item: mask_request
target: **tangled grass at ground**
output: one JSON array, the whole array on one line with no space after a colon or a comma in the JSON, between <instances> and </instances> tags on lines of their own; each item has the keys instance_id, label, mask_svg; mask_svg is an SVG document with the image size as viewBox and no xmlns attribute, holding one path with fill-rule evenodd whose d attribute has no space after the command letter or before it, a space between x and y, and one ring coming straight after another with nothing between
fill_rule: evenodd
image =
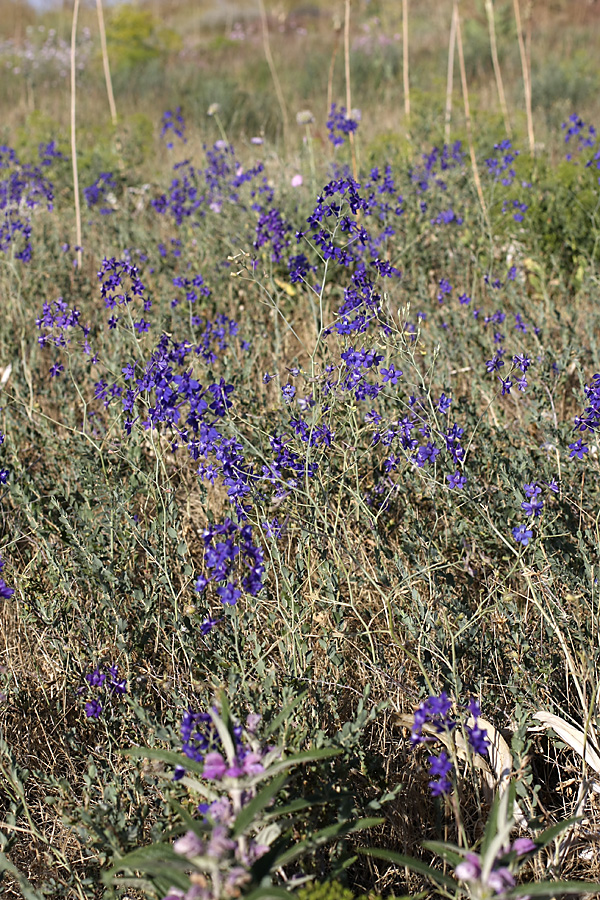
<instances>
[{"instance_id":1,"label":"tangled grass at ground","mask_svg":"<svg viewBox=\"0 0 600 900\"><path fill-rule=\"evenodd\" d=\"M291 172L259 137L238 153L225 136L195 156L181 109L166 112L159 127L172 172L141 188L120 171L98 171L84 188L87 222L82 266L68 238L70 209L63 203L70 162L54 143L41 145L36 163L1 148L2 288L8 311L0 331L3 651L0 763L3 776L1 849L7 892L85 898L115 895L200 898L319 893L303 882L332 880L332 892L418 894L432 882L443 896L518 896L522 892L575 893L596 876L598 637L598 433L600 414L597 290L600 146L594 129L573 115L561 130L562 158L530 157L506 139L479 146L481 195L461 141L370 165L354 177L348 139L360 140L360 118L337 103L328 121L333 160L317 169L308 115L302 162Z\"/></svg>"}]
</instances>

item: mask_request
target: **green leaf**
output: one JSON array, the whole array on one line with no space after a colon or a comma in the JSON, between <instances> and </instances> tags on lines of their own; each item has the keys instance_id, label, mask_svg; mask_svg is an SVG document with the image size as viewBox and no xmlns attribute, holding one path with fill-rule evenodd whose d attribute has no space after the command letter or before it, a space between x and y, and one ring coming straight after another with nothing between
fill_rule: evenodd
<instances>
[{"instance_id":1,"label":"green leaf","mask_svg":"<svg viewBox=\"0 0 600 900\"><path fill-rule=\"evenodd\" d=\"M274 886L266 886L257 888L245 896L245 900L271 900L290 900L291 893L282 888Z\"/></svg>"},{"instance_id":2,"label":"green leaf","mask_svg":"<svg viewBox=\"0 0 600 900\"><path fill-rule=\"evenodd\" d=\"M272 799L280 790L285 782L287 777L287 773L283 772L270 783L265 786L242 810L237 817L233 826L232 835L234 839L245 832L245 831L254 821L262 810L269 804Z\"/></svg>"},{"instance_id":3,"label":"green leaf","mask_svg":"<svg viewBox=\"0 0 600 900\"><path fill-rule=\"evenodd\" d=\"M148 875L158 875L170 881L174 886L185 890L189 889L191 882L185 870L189 868L189 861L176 853L170 844L158 843L134 850L118 860L112 868L102 876L106 884L113 882L116 873L126 869Z\"/></svg>"},{"instance_id":4,"label":"green leaf","mask_svg":"<svg viewBox=\"0 0 600 900\"><path fill-rule=\"evenodd\" d=\"M465 854L461 852L459 847L439 841L425 841L421 844L424 848L432 851L454 866L455 866L464 861Z\"/></svg>"},{"instance_id":5,"label":"green leaf","mask_svg":"<svg viewBox=\"0 0 600 900\"><path fill-rule=\"evenodd\" d=\"M290 716L294 709L304 701L308 692L306 690L291 700L271 722L264 736L266 740L273 735L279 728L284 721Z\"/></svg>"},{"instance_id":6,"label":"green leaf","mask_svg":"<svg viewBox=\"0 0 600 900\"><path fill-rule=\"evenodd\" d=\"M233 764L236 755L234 742L230 730L231 717L228 702L224 692L220 693L221 716L210 709L209 714L218 733L222 743L225 754L230 764Z\"/></svg>"},{"instance_id":7,"label":"green leaf","mask_svg":"<svg viewBox=\"0 0 600 900\"><path fill-rule=\"evenodd\" d=\"M481 844L480 853L482 864L482 879L485 883L501 850L509 841L511 831L514 825L514 820L512 814L516 797L516 787L514 781L510 781L505 790L500 794L496 794L484 832Z\"/></svg>"},{"instance_id":8,"label":"green leaf","mask_svg":"<svg viewBox=\"0 0 600 900\"><path fill-rule=\"evenodd\" d=\"M219 795L205 784L195 779L184 776L180 782L191 790L195 791L203 797L211 802L213 802L218 799Z\"/></svg>"},{"instance_id":9,"label":"green leaf","mask_svg":"<svg viewBox=\"0 0 600 900\"><path fill-rule=\"evenodd\" d=\"M170 799L170 804L174 810L178 813L189 830L192 830L199 838L206 838L207 831L198 820L193 818L189 812L179 802L174 799Z\"/></svg>"},{"instance_id":10,"label":"green leaf","mask_svg":"<svg viewBox=\"0 0 600 900\"><path fill-rule=\"evenodd\" d=\"M173 751L150 748L131 747L126 749L120 749L119 753L123 755L138 758L155 759L169 764L173 766L181 766L186 769L197 774L202 775L204 767L203 764L190 759L183 754Z\"/></svg>"},{"instance_id":11,"label":"green leaf","mask_svg":"<svg viewBox=\"0 0 600 900\"><path fill-rule=\"evenodd\" d=\"M265 821L269 821L274 818L281 818L303 810L309 808L311 808L325 804L326 800L316 801L312 801L299 798L279 807L265 815Z\"/></svg>"},{"instance_id":12,"label":"green leaf","mask_svg":"<svg viewBox=\"0 0 600 900\"><path fill-rule=\"evenodd\" d=\"M304 855L317 847L327 843L336 838L382 824L386 820L379 818L357 820L353 823L337 822L320 830L304 840L296 844L277 857L270 870L277 869Z\"/></svg>"},{"instance_id":13,"label":"green leaf","mask_svg":"<svg viewBox=\"0 0 600 900\"><path fill-rule=\"evenodd\" d=\"M413 871L426 876L431 880L457 893L459 889L458 883L449 877L431 867L422 861L391 851L386 850L382 848L357 848L357 852L361 854L378 858L385 860L399 866L405 867Z\"/></svg>"},{"instance_id":14,"label":"green leaf","mask_svg":"<svg viewBox=\"0 0 600 900\"><path fill-rule=\"evenodd\" d=\"M268 778L272 777L283 771L286 771L299 764L311 762L336 756L343 752L341 748L321 748L292 755L270 765L262 773L240 780L245 788L251 788Z\"/></svg>"},{"instance_id":15,"label":"green leaf","mask_svg":"<svg viewBox=\"0 0 600 900\"><path fill-rule=\"evenodd\" d=\"M0 852L0 873L7 872L13 876L17 880L21 891L25 900L44 900L44 896L34 888L24 874L6 857L4 853Z\"/></svg>"},{"instance_id":16,"label":"green leaf","mask_svg":"<svg viewBox=\"0 0 600 900\"><path fill-rule=\"evenodd\" d=\"M562 894L575 895L581 896L600 892L600 884L588 882L567 882L558 881L554 882L530 883L519 886L504 894L505 900L527 896L554 898Z\"/></svg>"},{"instance_id":17,"label":"green leaf","mask_svg":"<svg viewBox=\"0 0 600 900\"><path fill-rule=\"evenodd\" d=\"M578 817L572 817L552 825L535 838L535 842L540 848L545 846L558 836L567 830L572 825L579 821L583 818L580 816Z\"/></svg>"}]
</instances>

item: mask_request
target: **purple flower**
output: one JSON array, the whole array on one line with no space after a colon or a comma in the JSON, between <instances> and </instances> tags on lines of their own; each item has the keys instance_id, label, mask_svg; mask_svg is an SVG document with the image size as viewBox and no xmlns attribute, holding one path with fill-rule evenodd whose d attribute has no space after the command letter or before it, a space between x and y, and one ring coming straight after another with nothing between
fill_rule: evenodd
<instances>
[{"instance_id":1,"label":"purple flower","mask_svg":"<svg viewBox=\"0 0 600 900\"><path fill-rule=\"evenodd\" d=\"M0 597L4 599L9 599L14 593L14 589L8 586L4 580L4 579L0 578Z\"/></svg>"},{"instance_id":2,"label":"purple flower","mask_svg":"<svg viewBox=\"0 0 600 900\"><path fill-rule=\"evenodd\" d=\"M475 725L474 727L466 727L467 738L470 745L474 752L484 756L488 754L489 748L489 741L486 730Z\"/></svg>"},{"instance_id":3,"label":"purple flower","mask_svg":"<svg viewBox=\"0 0 600 900\"><path fill-rule=\"evenodd\" d=\"M521 508L525 511L527 515L532 516L538 517L541 515L544 505L543 501L537 497L533 497L528 501L522 501Z\"/></svg>"},{"instance_id":4,"label":"purple flower","mask_svg":"<svg viewBox=\"0 0 600 900\"><path fill-rule=\"evenodd\" d=\"M502 894L509 888L515 886L515 880L509 869L505 867L501 867L492 871L489 876L487 882L487 886L493 890L498 894Z\"/></svg>"},{"instance_id":5,"label":"purple flower","mask_svg":"<svg viewBox=\"0 0 600 900\"><path fill-rule=\"evenodd\" d=\"M511 847L511 850L520 856L537 850L537 844L531 839L527 837L516 838Z\"/></svg>"},{"instance_id":6,"label":"purple flower","mask_svg":"<svg viewBox=\"0 0 600 900\"><path fill-rule=\"evenodd\" d=\"M584 458L584 454L589 453L589 449L583 442L581 438L568 446L571 451L570 458L576 457L581 460Z\"/></svg>"},{"instance_id":7,"label":"purple flower","mask_svg":"<svg viewBox=\"0 0 600 900\"><path fill-rule=\"evenodd\" d=\"M228 829L223 825L216 825L213 829L207 848L207 855L213 858L218 859L222 858L228 853L236 847L235 843L228 835Z\"/></svg>"},{"instance_id":8,"label":"purple flower","mask_svg":"<svg viewBox=\"0 0 600 900\"><path fill-rule=\"evenodd\" d=\"M358 127L360 115L357 111L352 111L353 119L344 106L342 106L338 109L336 103L332 103L331 108L327 122L327 126L329 139L334 146L338 146L344 143L345 136L355 131Z\"/></svg>"},{"instance_id":9,"label":"purple flower","mask_svg":"<svg viewBox=\"0 0 600 900\"><path fill-rule=\"evenodd\" d=\"M196 856L202 855L204 851L204 842L193 831L189 830L186 834L176 840L173 845L173 848L176 853L190 859Z\"/></svg>"},{"instance_id":10,"label":"purple flower","mask_svg":"<svg viewBox=\"0 0 600 900\"><path fill-rule=\"evenodd\" d=\"M207 635L221 619L215 619L208 617L201 624L199 630L202 635Z\"/></svg>"},{"instance_id":11,"label":"purple flower","mask_svg":"<svg viewBox=\"0 0 600 900\"><path fill-rule=\"evenodd\" d=\"M264 768L261 762L261 755L255 751L251 751L245 755L242 765L244 774L249 775L255 775L263 772Z\"/></svg>"},{"instance_id":12,"label":"purple flower","mask_svg":"<svg viewBox=\"0 0 600 900\"><path fill-rule=\"evenodd\" d=\"M118 679L117 680L115 676L110 682L110 687L113 692L117 694L123 694L127 693L127 679Z\"/></svg>"},{"instance_id":13,"label":"purple flower","mask_svg":"<svg viewBox=\"0 0 600 900\"><path fill-rule=\"evenodd\" d=\"M438 757L433 755L428 757L429 769L430 774L433 780L428 783L433 797L448 793L452 788L452 784L448 777L452 769L452 765L445 751L441 751Z\"/></svg>"},{"instance_id":14,"label":"purple flower","mask_svg":"<svg viewBox=\"0 0 600 900\"><path fill-rule=\"evenodd\" d=\"M423 726L428 723L433 724L439 733L452 730L457 724L448 716L451 709L452 703L446 693L442 692L439 696L432 695L422 702L414 714L414 722L411 735L411 743L415 744L422 743L428 739L422 733Z\"/></svg>"},{"instance_id":15,"label":"purple flower","mask_svg":"<svg viewBox=\"0 0 600 900\"><path fill-rule=\"evenodd\" d=\"M241 595L241 591L235 587L235 585L231 583L227 583L226 585L218 588L217 592L221 598L221 602L225 605L235 605Z\"/></svg>"},{"instance_id":16,"label":"purple flower","mask_svg":"<svg viewBox=\"0 0 600 900\"><path fill-rule=\"evenodd\" d=\"M216 751L207 752L204 762L203 776L208 779L218 781L222 779L226 772L228 767L220 753Z\"/></svg>"},{"instance_id":17,"label":"purple flower","mask_svg":"<svg viewBox=\"0 0 600 900\"><path fill-rule=\"evenodd\" d=\"M482 872L480 859L478 855L472 853L468 853L464 861L458 864L455 870L455 876L459 879L465 881L474 881L480 878Z\"/></svg>"},{"instance_id":18,"label":"purple flower","mask_svg":"<svg viewBox=\"0 0 600 900\"><path fill-rule=\"evenodd\" d=\"M296 393L296 387L290 384L286 384L281 390L282 395L286 403L291 403Z\"/></svg>"},{"instance_id":19,"label":"purple flower","mask_svg":"<svg viewBox=\"0 0 600 900\"><path fill-rule=\"evenodd\" d=\"M460 471L456 470L454 473L447 476L447 481L448 479L450 489L462 489L466 486L467 480L466 476L462 475Z\"/></svg>"},{"instance_id":20,"label":"purple flower","mask_svg":"<svg viewBox=\"0 0 600 900\"><path fill-rule=\"evenodd\" d=\"M397 370L392 363L389 368L381 368L381 374L382 374L384 383L389 382L393 385L397 384L398 380L403 375L402 370Z\"/></svg>"},{"instance_id":21,"label":"purple flower","mask_svg":"<svg viewBox=\"0 0 600 900\"><path fill-rule=\"evenodd\" d=\"M86 674L85 679L91 687L98 687L102 686L106 678L105 674L100 672L99 668L96 668L93 672Z\"/></svg>"},{"instance_id":22,"label":"purple flower","mask_svg":"<svg viewBox=\"0 0 600 900\"><path fill-rule=\"evenodd\" d=\"M520 525L513 527L512 532L513 536L516 541L526 547L533 536L533 530L527 529L526 525Z\"/></svg>"},{"instance_id":23,"label":"purple flower","mask_svg":"<svg viewBox=\"0 0 600 900\"><path fill-rule=\"evenodd\" d=\"M452 402L452 398L446 397L445 393L442 393L439 399L437 404L439 411L443 414L447 414L450 408Z\"/></svg>"},{"instance_id":24,"label":"purple flower","mask_svg":"<svg viewBox=\"0 0 600 900\"><path fill-rule=\"evenodd\" d=\"M102 711L102 705L100 701L95 699L88 701L85 705L85 710L87 718L99 718Z\"/></svg>"}]
</instances>

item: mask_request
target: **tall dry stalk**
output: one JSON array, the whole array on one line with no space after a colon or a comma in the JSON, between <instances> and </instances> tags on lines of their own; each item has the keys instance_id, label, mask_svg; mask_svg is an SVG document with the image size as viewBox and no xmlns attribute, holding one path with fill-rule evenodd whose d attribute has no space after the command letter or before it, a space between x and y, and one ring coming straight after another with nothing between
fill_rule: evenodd
<instances>
[{"instance_id":1,"label":"tall dry stalk","mask_svg":"<svg viewBox=\"0 0 600 900\"><path fill-rule=\"evenodd\" d=\"M490 47L497 89L506 132L509 138L512 137L512 131L506 99L501 71L498 58L493 0L485 0L485 5L488 22L490 42Z\"/></svg>"},{"instance_id":2,"label":"tall dry stalk","mask_svg":"<svg viewBox=\"0 0 600 900\"><path fill-rule=\"evenodd\" d=\"M71 95L70 99L71 113L70 119L71 127L71 145L73 176L76 227L77 265L80 269L82 260L82 253L81 249L82 241L81 218L79 191L77 156L76 129L76 34L80 0L74 0L72 24L71 43Z\"/></svg>"},{"instance_id":3,"label":"tall dry stalk","mask_svg":"<svg viewBox=\"0 0 600 900\"><path fill-rule=\"evenodd\" d=\"M408 126L411 111L410 98L409 69L409 46L408 23L408 0L402 0L402 23L403 45L403 80L404 102L405 115Z\"/></svg>"},{"instance_id":4,"label":"tall dry stalk","mask_svg":"<svg viewBox=\"0 0 600 900\"><path fill-rule=\"evenodd\" d=\"M96 0L97 11L104 73L107 92L110 111L113 127L117 126L117 113L113 90L107 47L105 26L102 2L102 0Z\"/></svg>"},{"instance_id":5,"label":"tall dry stalk","mask_svg":"<svg viewBox=\"0 0 600 900\"><path fill-rule=\"evenodd\" d=\"M468 142L473 176L479 200L485 220L489 225L488 215L479 174L473 140L472 126L465 65L460 20L457 0L455 0L453 14L456 18L456 36L463 97L464 109Z\"/></svg>"},{"instance_id":6,"label":"tall dry stalk","mask_svg":"<svg viewBox=\"0 0 600 900\"><path fill-rule=\"evenodd\" d=\"M344 44L345 77L346 87L346 115L350 118L352 109L351 100L350 55L350 10L351 0L345 0ZM351 151L353 174L354 180L358 181L358 174L354 133L350 131L349 136Z\"/></svg>"},{"instance_id":7,"label":"tall dry stalk","mask_svg":"<svg viewBox=\"0 0 600 900\"><path fill-rule=\"evenodd\" d=\"M527 123L530 152L533 157L535 153L535 144L532 113L531 86L530 70L523 37L520 6L519 0L513 0L519 48L523 75Z\"/></svg>"},{"instance_id":8,"label":"tall dry stalk","mask_svg":"<svg viewBox=\"0 0 600 900\"><path fill-rule=\"evenodd\" d=\"M454 5L452 15L449 42L447 76L446 105L445 112L445 141L447 145L450 140L450 132L452 109L452 102L454 71L454 61L456 40L457 20L457 9Z\"/></svg>"},{"instance_id":9,"label":"tall dry stalk","mask_svg":"<svg viewBox=\"0 0 600 900\"><path fill-rule=\"evenodd\" d=\"M333 51L329 69L327 87L327 114L329 114L333 101L333 81L335 68L335 64L340 44L340 37L342 30L341 20L336 17L333 27L334 27L335 38Z\"/></svg>"},{"instance_id":10,"label":"tall dry stalk","mask_svg":"<svg viewBox=\"0 0 600 900\"><path fill-rule=\"evenodd\" d=\"M270 42L268 23L264 0L259 0L259 6L262 30L263 46L266 60L270 71L281 112L282 117L284 144L286 150L288 146L289 126L289 119L285 100L272 54Z\"/></svg>"}]
</instances>

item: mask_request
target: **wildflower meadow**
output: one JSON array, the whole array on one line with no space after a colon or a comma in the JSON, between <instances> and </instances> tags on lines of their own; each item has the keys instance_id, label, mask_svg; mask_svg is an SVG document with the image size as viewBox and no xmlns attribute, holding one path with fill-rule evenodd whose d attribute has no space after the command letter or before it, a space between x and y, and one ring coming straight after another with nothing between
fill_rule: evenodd
<instances>
[{"instance_id":1,"label":"wildflower meadow","mask_svg":"<svg viewBox=\"0 0 600 900\"><path fill-rule=\"evenodd\" d=\"M342 0L335 4L168 2L103 7L100 0L39 8L2 0L0 20L0 749L0 888L2 897L144 900L342 900L396 898L600 897L600 141L599 12L586 1Z\"/></svg>"}]
</instances>

